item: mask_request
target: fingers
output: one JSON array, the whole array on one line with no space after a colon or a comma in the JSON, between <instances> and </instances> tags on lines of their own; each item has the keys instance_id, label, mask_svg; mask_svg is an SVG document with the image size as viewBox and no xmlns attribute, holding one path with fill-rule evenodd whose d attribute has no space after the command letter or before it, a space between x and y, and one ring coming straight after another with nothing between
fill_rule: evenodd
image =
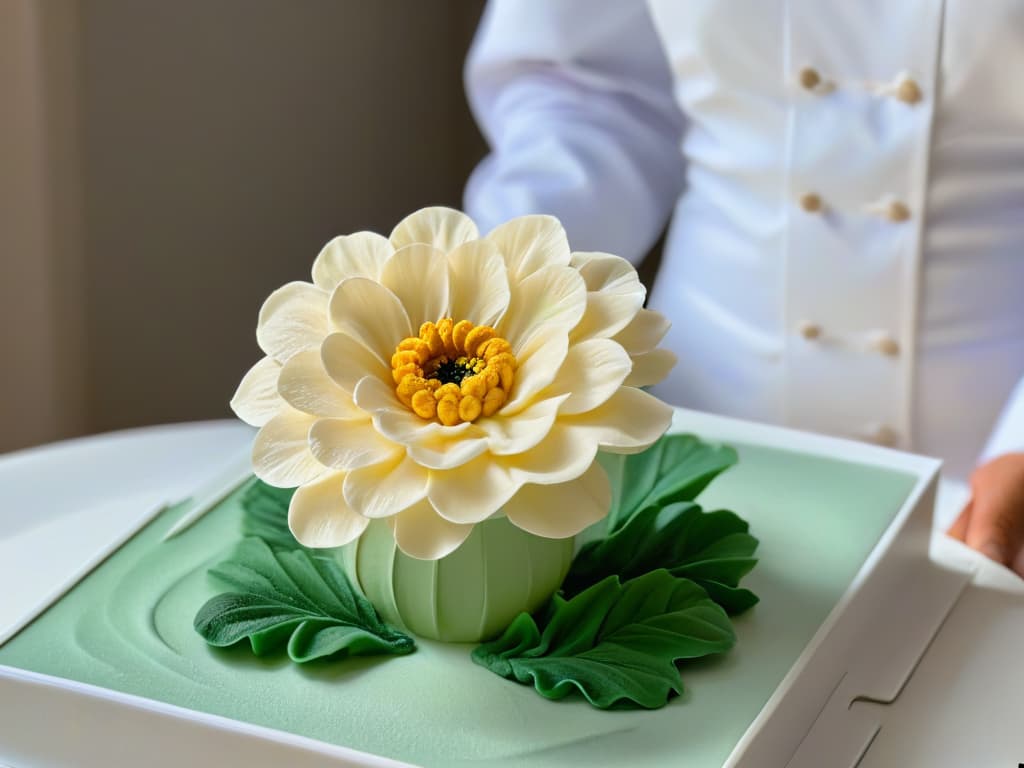
<instances>
[{"instance_id":1,"label":"fingers","mask_svg":"<svg viewBox=\"0 0 1024 768\"><path fill-rule=\"evenodd\" d=\"M947 535L964 543L965 541L972 509L972 503L968 502L948 530Z\"/></svg>"},{"instance_id":2,"label":"fingers","mask_svg":"<svg viewBox=\"0 0 1024 768\"><path fill-rule=\"evenodd\" d=\"M965 543L1005 566L1024 565L1018 556L1024 548L1024 454L1007 454L979 468L972 478L973 495L964 533Z\"/></svg>"},{"instance_id":3,"label":"fingers","mask_svg":"<svg viewBox=\"0 0 1024 768\"><path fill-rule=\"evenodd\" d=\"M965 534L964 540L967 545L983 553L991 559L1004 565L1009 565L1011 559L1021 547L1022 531L1016 516L1000 494L983 491L976 494Z\"/></svg>"},{"instance_id":4,"label":"fingers","mask_svg":"<svg viewBox=\"0 0 1024 768\"><path fill-rule=\"evenodd\" d=\"M1012 570L1016 572L1020 576L1024 577L1024 547L1017 554L1011 565Z\"/></svg>"}]
</instances>

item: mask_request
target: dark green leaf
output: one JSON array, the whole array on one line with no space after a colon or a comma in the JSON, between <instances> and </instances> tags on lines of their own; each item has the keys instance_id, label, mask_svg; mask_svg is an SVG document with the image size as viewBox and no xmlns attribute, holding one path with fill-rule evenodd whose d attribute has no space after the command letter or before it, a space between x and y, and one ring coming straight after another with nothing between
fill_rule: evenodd
<instances>
[{"instance_id":1,"label":"dark green leaf","mask_svg":"<svg viewBox=\"0 0 1024 768\"><path fill-rule=\"evenodd\" d=\"M730 511L703 512L696 503L678 502L662 508L646 506L629 518L626 523L605 538L585 544L578 553L562 586L562 591L571 596L614 574L626 581L658 568L665 568L675 576L691 579L703 587L711 597L730 613L742 612L757 602L757 597L748 590L739 588L739 582L758 562L753 556L759 541L748 533L749 524Z\"/></svg>"},{"instance_id":2,"label":"dark green leaf","mask_svg":"<svg viewBox=\"0 0 1024 768\"><path fill-rule=\"evenodd\" d=\"M274 550L260 538L248 538L239 544L229 559L211 570L210 575L238 591L215 596L200 609L195 619L195 629L211 645L223 647L248 639L255 655L262 655L275 651L286 645L289 657L299 663L325 657L410 653L415 648L412 639L382 622L369 602L353 588L338 564L332 560L313 556L304 550Z\"/></svg>"},{"instance_id":3,"label":"dark green leaf","mask_svg":"<svg viewBox=\"0 0 1024 768\"><path fill-rule=\"evenodd\" d=\"M711 599L719 605L730 615L739 615L760 602L758 596L747 588L729 586L709 579L703 579L699 581Z\"/></svg>"},{"instance_id":4,"label":"dark green leaf","mask_svg":"<svg viewBox=\"0 0 1024 768\"><path fill-rule=\"evenodd\" d=\"M271 486L256 478L244 492L241 501L244 512L242 520L242 536L255 536L262 539L275 549L301 549L301 545L296 541L288 526L288 508L295 489L282 489Z\"/></svg>"},{"instance_id":5,"label":"dark green leaf","mask_svg":"<svg viewBox=\"0 0 1024 768\"><path fill-rule=\"evenodd\" d=\"M568 600L556 596L539 621L527 614L520 614L499 639L476 648L471 656L475 662L504 677L533 685L542 696L557 700L577 689L594 707L607 708L618 703L630 703L647 708L663 707L671 692L682 693L682 682L675 662L727 651L736 641L728 616L695 582L673 576L664 570L656 570L624 583L612 575Z\"/></svg>"},{"instance_id":6,"label":"dark green leaf","mask_svg":"<svg viewBox=\"0 0 1024 768\"><path fill-rule=\"evenodd\" d=\"M607 532L618 530L636 513L647 507L660 507L680 501L692 501L718 475L737 462L736 451L729 446L708 444L691 435L675 435L664 436L648 449L638 454L623 456L602 453L599 457L613 484L613 502L607 521Z\"/></svg>"}]
</instances>

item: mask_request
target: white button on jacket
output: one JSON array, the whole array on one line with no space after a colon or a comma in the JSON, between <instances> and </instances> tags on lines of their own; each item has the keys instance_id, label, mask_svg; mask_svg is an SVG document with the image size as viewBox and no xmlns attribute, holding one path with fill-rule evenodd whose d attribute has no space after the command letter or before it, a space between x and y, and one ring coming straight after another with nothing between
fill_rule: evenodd
<instances>
[{"instance_id":1,"label":"white button on jacket","mask_svg":"<svg viewBox=\"0 0 1024 768\"><path fill-rule=\"evenodd\" d=\"M562 219L577 250L608 250L636 260L648 249L674 210L666 251L650 304L674 321L667 342L681 360L657 394L689 407L863 439L873 439L945 458L952 473L963 476L981 457L1024 448L1024 89L1010 73L1024 72L1024 15L1020 0L686 0L491 0L466 67L471 105L493 149L467 186L466 206L485 229L517 214L546 211Z\"/></svg>"}]
</instances>

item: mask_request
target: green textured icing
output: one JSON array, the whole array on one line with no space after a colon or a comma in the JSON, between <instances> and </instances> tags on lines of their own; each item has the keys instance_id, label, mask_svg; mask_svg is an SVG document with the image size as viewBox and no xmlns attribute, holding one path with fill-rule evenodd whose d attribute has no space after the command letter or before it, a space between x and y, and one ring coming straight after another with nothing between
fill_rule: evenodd
<instances>
[{"instance_id":1,"label":"green textured icing","mask_svg":"<svg viewBox=\"0 0 1024 768\"><path fill-rule=\"evenodd\" d=\"M564 578L572 559L573 539L545 539L518 529L502 516L478 524L464 543L454 552L440 560L428 561L412 558L398 550L388 524L382 520L372 522L361 538L341 551L339 555L349 574L378 609L385 620L410 631L421 637L450 642L475 642L493 637L503 631L520 612L536 610L554 593Z\"/></svg>"},{"instance_id":2,"label":"green textured icing","mask_svg":"<svg viewBox=\"0 0 1024 768\"><path fill-rule=\"evenodd\" d=\"M659 710L598 711L577 695L552 704L527 686L513 685L470 661L472 646L419 641L417 653L399 658L364 658L296 665L285 656L257 659L245 645L229 649L210 648L191 626L197 609L221 589L207 578L206 570L224 558L238 538L241 514L237 493L177 538L159 541L183 510L168 510L105 562L58 603L0 650L0 664L69 678L304 735L434 768L467 766L677 766L720 766L843 592L912 487L915 479L901 473L739 444L740 464L717 479L699 499L706 508L727 507L741 513L761 542L758 566L743 583L761 597L761 604L734 620L738 644L728 655L686 665L686 692Z\"/></svg>"}]
</instances>

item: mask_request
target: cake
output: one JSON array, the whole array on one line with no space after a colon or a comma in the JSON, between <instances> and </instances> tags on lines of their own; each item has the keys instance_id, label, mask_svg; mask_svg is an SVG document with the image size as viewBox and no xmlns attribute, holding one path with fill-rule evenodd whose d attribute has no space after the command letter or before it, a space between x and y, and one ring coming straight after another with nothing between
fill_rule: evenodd
<instances>
[{"instance_id":1,"label":"cake","mask_svg":"<svg viewBox=\"0 0 1024 768\"><path fill-rule=\"evenodd\" d=\"M600 709L625 704L655 709L682 691L676 662L728 651L736 640L727 614L748 610L757 598L738 583L754 567L757 542L742 519L730 511L705 512L692 501L705 484L734 462L735 453L679 436L664 438L672 410L643 389L665 377L675 357L657 346L669 326L660 314L643 308L645 291L632 264L612 254L572 252L560 223L549 215L515 218L483 237L465 213L430 207L404 218L387 238L367 231L332 239L312 263L312 282L293 282L272 293L261 309L256 336L265 355L244 377L231 403L239 417L258 428L251 457L258 481L242 496L244 540L211 573L228 590L207 602L196 615L195 628L210 644L225 648L246 640L257 656L283 649L294 663L368 655L404 655L416 649L415 638L481 644L470 657L480 665L557 700L575 692Z\"/></svg>"},{"instance_id":2,"label":"cake","mask_svg":"<svg viewBox=\"0 0 1024 768\"><path fill-rule=\"evenodd\" d=\"M271 294L260 313L257 338L266 355L242 380L231 406L254 427L252 466L210 503L186 502L167 508L0 649L0 664L245 722L365 753L349 765L376 755L420 765L673 765L721 765L843 596L877 541L921 483L916 475L721 437L706 418L674 411L644 390L665 375L675 359L657 346L667 327L663 317L643 308L644 292L631 265L609 254L572 253L556 219L534 216L514 220L482 238L464 214L434 207L409 216L387 237L364 232L332 240L315 260L312 283L292 283Z\"/></svg>"}]
</instances>

